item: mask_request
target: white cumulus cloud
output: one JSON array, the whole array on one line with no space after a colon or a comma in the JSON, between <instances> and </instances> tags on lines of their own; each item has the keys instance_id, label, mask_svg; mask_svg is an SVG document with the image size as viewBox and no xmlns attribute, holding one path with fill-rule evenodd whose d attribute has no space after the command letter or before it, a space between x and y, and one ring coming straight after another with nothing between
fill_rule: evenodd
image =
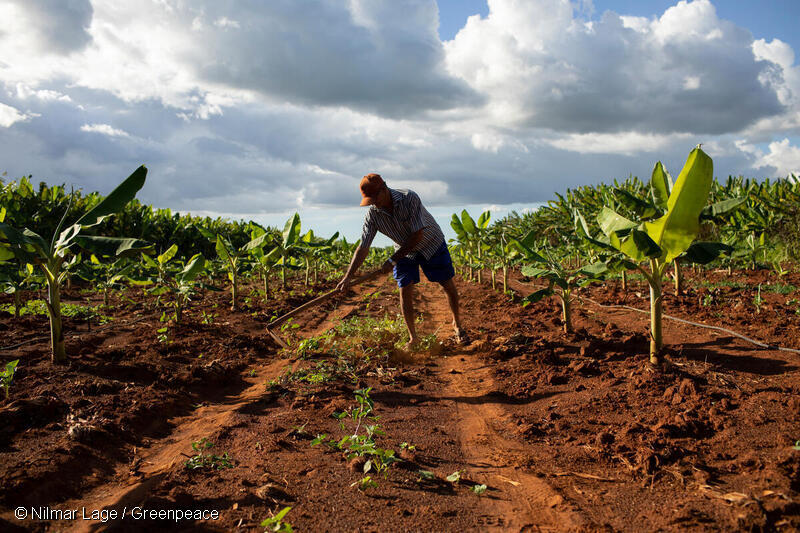
<instances>
[{"instance_id":1,"label":"white cumulus cloud","mask_svg":"<svg viewBox=\"0 0 800 533\"><path fill-rule=\"evenodd\" d=\"M126 132L122 130L115 128L108 124L84 124L80 129L81 131L98 133L112 137L129 137L130 135Z\"/></svg>"},{"instance_id":2,"label":"white cumulus cloud","mask_svg":"<svg viewBox=\"0 0 800 533\"><path fill-rule=\"evenodd\" d=\"M781 140L770 142L766 152L744 141L738 141L737 144L742 151L751 155L754 159L753 168L761 169L766 167L775 169L775 174L767 177L787 177L791 175L800 176L800 147L792 145L787 137Z\"/></svg>"},{"instance_id":3,"label":"white cumulus cloud","mask_svg":"<svg viewBox=\"0 0 800 533\"><path fill-rule=\"evenodd\" d=\"M793 168L800 130L800 77L793 48L778 39L755 40L747 28L719 18L711 0L676 1L664 12L641 18L611 11L595 14L591 0L489 0L489 16L471 16L455 38L443 43L438 36L439 11L435 0L192 0L30 0L0 0L0 159L11 176L33 173L43 179L68 180L86 190L108 190L108 179L122 178L143 162L151 169L141 199L184 211L260 213L358 204L358 178L369 172L380 172L391 186L415 188L427 205L485 205L546 200L564 188L635 174L648 175L656 159L679 169L693 145L703 142L720 174L747 174L755 168L781 173Z\"/></svg>"},{"instance_id":4,"label":"white cumulus cloud","mask_svg":"<svg viewBox=\"0 0 800 533\"><path fill-rule=\"evenodd\" d=\"M765 76L773 64L755 59L751 45L753 36L746 30L718 17L710 0L680 1L656 19L624 18L610 11L588 26L576 17L570 0L490 0L487 18L472 17L454 39L445 43L448 70L488 97L487 111L496 123L517 127L521 125L574 133L635 131L641 132L717 134L740 130L760 119L780 114L784 109L775 92L775 80Z\"/></svg>"},{"instance_id":5,"label":"white cumulus cloud","mask_svg":"<svg viewBox=\"0 0 800 533\"><path fill-rule=\"evenodd\" d=\"M9 128L15 123L29 120L33 115L26 114L11 106L1 103L0 104L0 127Z\"/></svg>"}]
</instances>

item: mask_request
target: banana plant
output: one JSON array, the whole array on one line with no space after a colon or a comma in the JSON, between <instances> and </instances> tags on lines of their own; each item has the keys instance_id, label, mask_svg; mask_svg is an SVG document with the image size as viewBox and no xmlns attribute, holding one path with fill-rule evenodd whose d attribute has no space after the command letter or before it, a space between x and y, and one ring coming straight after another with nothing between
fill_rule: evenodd
<instances>
[{"instance_id":1,"label":"banana plant","mask_svg":"<svg viewBox=\"0 0 800 533\"><path fill-rule=\"evenodd\" d=\"M23 305L21 294L24 289L32 284L37 278L34 274L35 271L33 265L29 263L22 265L14 261L0 263L0 286L4 293L12 295L14 299L14 313L15 317L19 317L20 310Z\"/></svg>"},{"instance_id":2,"label":"banana plant","mask_svg":"<svg viewBox=\"0 0 800 533\"><path fill-rule=\"evenodd\" d=\"M238 248L232 244L231 240L218 233L215 233L201 226L196 226L200 233L215 245L215 250L224 267L228 278L231 283L231 309L236 310L238 306L239 280L245 258L249 255L245 245Z\"/></svg>"},{"instance_id":3,"label":"banana plant","mask_svg":"<svg viewBox=\"0 0 800 533\"><path fill-rule=\"evenodd\" d=\"M456 233L459 241L465 248L467 253L470 275L470 279L473 279L475 269L477 268L477 279L478 283L482 283L482 271L484 266L482 261L484 252L487 247L486 241L487 229L491 214L489 210L485 211L481 214L476 222L469 214L466 210L463 210L460 218L455 214L452 215L451 226Z\"/></svg>"},{"instance_id":4,"label":"banana plant","mask_svg":"<svg viewBox=\"0 0 800 533\"><path fill-rule=\"evenodd\" d=\"M103 295L103 308L109 307L109 295L110 291L124 288L123 280L128 279L128 277L133 271L136 265L126 257L120 258L110 264L102 262L95 254L91 254L89 262L82 263L78 271L78 276L87 281L93 284L95 288L101 291Z\"/></svg>"},{"instance_id":5,"label":"banana plant","mask_svg":"<svg viewBox=\"0 0 800 533\"><path fill-rule=\"evenodd\" d=\"M159 296L168 293L172 295L172 303L175 313L174 317L176 325L180 325L182 321L182 313L194 294L196 288L200 283L197 279L206 268L206 261L203 255L199 253L194 255L184 264L178 260L172 262L178 252L178 246L174 243L163 253L153 258L146 254L142 254L142 260L146 268L150 269L151 277L138 283L153 283L157 285L147 291L152 295Z\"/></svg>"},{"instance_id":6,"label":"banana plant","mask_svg":"<svg viewBox=\"0 0 800 533\"><path fill-rule=\"evenodd\" d=\"M97 225L111 215L119 211L134 198L145 182L147 168L140 166L109 194L71 225L65 226L71 201L60 220L49 242L35 232L27 228L21 230L0 222L0 261L15 257L40 269L48 286L47 306L50 322L52 363L62 363L66 361L61 306L61 285L67 277L67 267L76 263L80 259L77 250L83 249L99 255L120 256L139 253L150 245L138 239L84 235L84 231Z\"/></svg>"},{"instance_id":7,"label":"banana plant","mask_svg":"<svg viewBox=\"0 0 800 533\"><path fill-rule=\"evenodd\" d=\"M256 226L251 231L251 240L246 244L244 248L252 257L254 266L260 275L264 284L265 301L269 301L270 297L269 279L273 270L280 260L280 249L274 245L274 240L273 236L260 226ZM273 246L269 252L265 252L265 247L269 245Z\"/></svg>"},{"instance_id":8,"label":"banana plant","mask_svg":"<svg viewBox=\"0 0 800 533\"><path fill-rule=\"evenodd\" d=\"M638 197L627 189L617 187L612 190L613 198L618 201L614 206L619 210L624 209L638 220L651 220L665 215L669 206L664 202L663 197L669 198L674 184L672 178L662 165L661 170L665 179L659 181L659 186L663 185L663 190L651 186L649 190L640 190L645 198ZM742 197L735 197L715 202L704 206L699 216L701 224L712 225L716 228L723 226L728 215L740 207L747 199ZM692 263L691 259L682 254L673 261L673 274L675 295L683 293L682 284L683 277L681 263Z\"/></svg>"},{"instance_id":9,"label":"banana plant","mask_svg":"<svg viewBox=\"0 0 800 533\"><path fill-rule=\"evenodd\" d=\"M501 231L498 235L494 235L491 243L488 248L487 253L492 261L491 267L492 287L496 291L496 272L499 268L502 273L502 288L503 294L508 294L508 274L512 264L519 258L519 253L513 239L511 240L507 239L505 231Z\"/></svg>"},{"instance_id":10,"label":"banana plant","mask_svg":"<svg viewBox=\"0 0 800 533\"><path fill-rule=\"evenodd\" d=\"M305 286L308 286L311 269L313 264L315 283L317 276L317 265L318 261L323 260L331 250L333 243L338 237L339 233L337 232L330 238L326 240L315 237L313 230L308 230L299 240L297 244L298 252L302 259L305 267Z\"/></svg>"},{"instance_id":11,"label":"banana plant","mask_svg":"<svg viewBox=\"0 0 800 533\"><path fill-rule=\"evenodd\" d=\"M277 254L279 259L277 264L281 266L281 277L282 287L285 291L287 287L286 278L286 269L297 269L302 268L293 261L293 256L298 253L301 246L300 239L301 221L298 213L295 213L286 223L282 235L282 239L276 243Z\"/></svg>"},{"instance_id":12,"label":"banana plant","mask_svg":"<svg viewBox=\"0 0 800 533\"><path fill-rule=\"evenodd\" d=\"M650 181L650 194L652 201L641 199L639 220L633 221L604 206L597 217L597 222L606 239L591 239L587 228L583 226L583 234L590 240L625 254L642 273L650 286L650 362L657 365L661 363L663 343L662 326L663 303L662 282L666 269L678 257L685 253L686 260L694 262L707 262L717 257L725 248L724 244L694 242L700 230L700 216L706 205L713 178L713 161L699 146L691 151L681 172L673 187L671 178L660 161L656 163Z\"/></svg>"},{"instance_id":13,"label":"banana plant","mask_svg":"<svg viewBox=\"0 0 800 533\"><path fill-rule=\"evenodd\" d=\"M521 269L522 274L534 278L544 279L548 281L548 287L536 291L524 298L523 305L534 303L553 295L557 296L561 303L562 309L563 330L566 335L572 333L572 305L575 301L574 294L576 290L602 280L605 274L613 271L608 262L601 261L578 268L569 268L564 266L567 258L558 258L541 246L535 251L534 244L537 236L531 231L523 240L511 240L511 245L521 254L524 264Z\"/></svg>"}]
</instances>

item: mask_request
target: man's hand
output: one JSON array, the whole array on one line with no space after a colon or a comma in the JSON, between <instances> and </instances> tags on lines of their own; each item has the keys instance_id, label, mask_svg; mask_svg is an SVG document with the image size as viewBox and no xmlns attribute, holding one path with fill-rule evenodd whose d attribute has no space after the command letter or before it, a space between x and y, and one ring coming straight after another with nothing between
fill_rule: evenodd
<instances>
[{"instance_id":1,"label":"man's hand","mask_svg":"<svg viewBox=\"0 0 800 533\"><path fill-rule=\"evenodd\" d=\"M391 261L388 260L382 265L381 270L382 274L386 274L393 271L394 266Z\"/></svg>"},{"instance_id":2,"label":"man's hand","mask_svg":"<svg viewBox=\"0 0 800 533\"><path fill-rule=\"evenodd\" d=\"M345 275L345 277L337 284L336 289L337 290L341 292L347 290L347 289L351 283L352 279L350 275Z\"/></svg>"}]
</instances>

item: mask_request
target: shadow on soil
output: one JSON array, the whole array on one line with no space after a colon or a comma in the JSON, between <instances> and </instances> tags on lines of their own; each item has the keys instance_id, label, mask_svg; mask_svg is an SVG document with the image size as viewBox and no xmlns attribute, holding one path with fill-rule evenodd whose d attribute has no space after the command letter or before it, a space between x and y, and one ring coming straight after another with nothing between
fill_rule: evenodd
<instances>
[{"instance_id":1,"label":"shadow on soil","mask_svg":"<svg viewBox=\"0 0 800 533\"><path fill-rule=\"evenodd\" d=\"M722 337L710 341L699 343L686 343L675 347L678 354L684 358L700 362L706 362L723 367L728 370L748 373L766 376L777 375L796 370L799 368L779 359L773 359L767 356L770 350L752 346L741 346L741 341L733 337ZM743 355L725 356L719 355L713 348L724 347L729 351L735 350ZM762 357L754 354L764 354Z\"/></svg>"},{"instance_id":2,"label":"shadow on soil","mask_svg":"<svg viewBox=\"0 0 800 533\"><path fill-rule=\"evenodd\" d=\"M373 400L388 407L394 407L404 405L416 405L446 401L451 401L473 405L488 404L508 404L519 405L528 404L563 393L563 391L551 391L533 394L524 398L517 398L500 391L493 391L477 396L434 396L422 393L412 393L392 391L380 391L372 394Z\"/></svg>"}]
</instances>

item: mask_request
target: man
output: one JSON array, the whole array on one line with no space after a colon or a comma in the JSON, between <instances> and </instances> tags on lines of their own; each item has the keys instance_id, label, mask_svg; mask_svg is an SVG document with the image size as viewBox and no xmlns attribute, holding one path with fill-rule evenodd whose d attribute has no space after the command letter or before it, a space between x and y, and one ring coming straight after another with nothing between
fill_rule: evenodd
<instances>
[{"instance_id":1,"label":"man","mask_svg":"<svg viewBox=\"0 0 800 533\"><path fill-rule=\"evenodd\" d=\"M362 178L360 185L362 197L361 206L370 206L365 218L360 244L354 254L346 274L337 286L339 291L347 289L353 276L365 259L376 232L380 231L395 242L395 253L381 266L384 273L392 271L399 288L401 308L410 338L407 348L417 344L413 298L414 285L420 281L419 268L421 267L428 281L439 283L445 291L452 314L456 341L463 343L468 340L460 322L458 293L453 279L455 274L450 255L441 229L428 211L422 205L417 194L410 190L389 189L379 174L368 174Z\"/></svg>"}]
</instances>

